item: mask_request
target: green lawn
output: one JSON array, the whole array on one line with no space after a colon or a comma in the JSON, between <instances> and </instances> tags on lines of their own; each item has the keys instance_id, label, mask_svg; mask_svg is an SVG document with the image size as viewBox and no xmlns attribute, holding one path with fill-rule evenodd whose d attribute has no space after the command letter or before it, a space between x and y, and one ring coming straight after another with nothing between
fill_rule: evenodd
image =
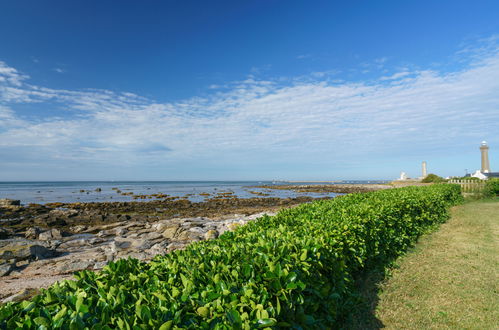
<instances>
[{"instance_id":1,"label":"green lawn","mask_svg":"<svg viewBox=\"0 0 499 330\"><path fill-rule=\"evenodd\" d=\"M374 328L385 327L389 329L499 329L499 199L470 202L452 209L452 218L437 231L421 238L415 248L397 261L399 267L393 270L391 276L378 287L379 293L376 299L371 299L371 318L357 318L356 323L359 328Z\"/></svg>"}]
</instances>

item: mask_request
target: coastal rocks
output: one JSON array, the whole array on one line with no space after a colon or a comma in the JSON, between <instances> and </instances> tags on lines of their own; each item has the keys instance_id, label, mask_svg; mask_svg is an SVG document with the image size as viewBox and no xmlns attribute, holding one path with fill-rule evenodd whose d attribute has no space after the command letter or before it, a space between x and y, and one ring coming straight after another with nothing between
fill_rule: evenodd
<instances>
[{"instance_id":1,"label":"coastal rocks","mask_svg":"<svg viewBox=\"0 0 499 330\"><path fill-rule=\"evenodd\" d=\"M81 233L87 229L87 226L81 225L75 225L77 226L73 226L69 228L70 231L75 234Z\"/></svg>"},{"instance_id":2,"label":"coastal rocks","mask_svg":"<svg viewBox=\"0 0 499 330\"><path fill-rule=\"evenodd\" d=\"M74 261L60 265L57 270L61 273L71 273L87 269L90 269L94 267L95 262L91 260L84 260L82 261L78 260L74 260Z\"/></svg>"},{"instance_id":3,"label":"coastal rocks","mask_svg":"<svg viewBox=\"0 0 499 330\"><path fill-rule=\"evenodd\" d=\"M7 275L13 270L13 265L8 263L3 263L5 264L0 264L0 277Z\"/></svg>"},{"instance_id":4,"label":"coastal rocks","mask_svg":"<svg viewBox=\"0 0 499 330\"><path fill-rule=\"evenodd\" d=\"M55 229L53 229L46 231L43 232L38 235L38 239L42 241L54 240L54 239L58 240L62 238L62 236L60 230L53 228Z\"/></svg>"},{"instance_id":5,"label":"coastal rocks","mask_svg":"<svg viewBox=\"0 0 499 330\"><path fill-rule=\"evenodd\" d=\"M46 247L26 240L18 240L20 241L15 241L0 248L0 259L5 261L14 260L14 262L25 260L38 260L53 257L57 255L57 252Z\"/></svg>"},{"instance_id":6,"label":"coastal rocks","mask_svg":"<svg viewBox=\"0 0 499 330\"><path fill-rule=\"evenodd\" d=\"M36 227L31 227L27 229L25 233L25 238L30 239L37 239L39 234L43 231L40 228Z\"/></svg>"},{"instance_id":7,"label":"coastal rocks","mask_svg":"<svg viewBox=\"0 0 499 330\"><path fill-rule=\"evenodd\" d=\"M7 228L0 228L0 239L6 239L14 235L14 233L11 229Z\"/></svg>"},{"instance_id":8,"label":"coastal rocks","mask_svg":"<svg viewBox=\"0 0 499 330\"><path fill-rule=\"evenodd\" d=\"M49 216L52 217L68 218L71 217L78 215L78 210L72 209L54 209L49 212Z\"/></svg>"},{"instance_id":9,"label":"coastal rocks","mask_svg":"<svg viewBox=\"0 0 499 330\"><path fill-rule=\"evenodd\" d=\"M68 233L63 234L60 229L53 228L49 230L45 230L32 226L24 232L29 238L37 237L37 239L18 239L0 240L0 273L10 286L27 287L33 283L25 280L50 276L57 279L79 270L100 270L109 262L129 258L134 258L144 261L149 261L156 256L184 248L193 242L211 239L215 239L225 231L234 229L263 215L263 213L248 216L242 215L235 215L216 218L198 217L166 219L157 219L153 222L148 219L139 222L136 217L129 221L122 221L92 226L76 225L69 228L72 235ZM1 284L0 286L0 298L5 296Z\"/></svg>"},{"instance_id":10,"label":"coastal rocks","mask_svg":"<svg viewBox=\"0 0 499 330\"><path fill-rule=\"evenodd\" d=\"M209 230L205 233L204 238L207 240L214 239L218 237L219 235L218 231L213 229Z\"/></svg>"},{"instance_id":11,"label":"coastal rocks","mask_svg":"<svg viewBox=\"0 0 499 330\"><path fill-rule=\"evenodd\" d=\"M162 234L163 237L167 239L172 239L177 236L176 235L179 230L180 226L179 224L173 224L175 225L171 225L164 230Z\"/></svg>"},{"instance_id":12,"label":"coastal rocks","mask_svg":"<svg viewBox=\"0 0 499 330\"><path fill-rule=\"evenodd\" d=\"M15 209L19 208L21 204L20 205L20 200L4 199L0 199L0 208Z\"/></svg>"}]
</instances>

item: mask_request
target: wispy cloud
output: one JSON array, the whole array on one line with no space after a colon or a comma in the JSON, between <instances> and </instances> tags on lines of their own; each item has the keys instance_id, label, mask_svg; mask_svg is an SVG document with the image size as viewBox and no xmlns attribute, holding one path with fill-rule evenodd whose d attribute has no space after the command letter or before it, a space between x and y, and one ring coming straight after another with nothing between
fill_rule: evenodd
<instances>
[{"instance_id":1,"label":"wispy cloud","mask_svg":"<svg viewBox=\"0 0 499 330\"><path fill-rule=\"evenodd\" d=\"M124 162L138 165L150 162L162 164L197 164L198 170L210 164L231 164L235 167L243 167L247 164L285 163L290 164L330 164L331 168L359 167L359 160L367 157L395 159L407 156L409 148L413 155L426 155L439 152L453 145L457 148L466 140L496 139L499 116L499 49L496 42L470 61L457 72L440 72L432 70L402 71L367 82L332 82L317 74L312 74L307 81L286 80L263 80L254 77L224 85L223 91L214 85L211 94L172 103L160 103L134 94L92 89L75 91L55 89L29 84L29 77L0 61L0 148L20 148L42 150L44 157L61 161L110 162ZM60 104L67 110L69 115L63 117L22 119L14 112L18 103ZM469 51L458 56L468 56ZM384 65L386 60L380 61L379 65Z\"/></svg>"},{"instance_id":2,"label":"wispy cloud","mask_svg":"<svg viewBox=\"0 0 499 330\"><path fill-rule=\"evenodd\" d=\"M61 74L66 72L67 71L61 68L57 67L53 69L55 72L60 73L61 73Z\"/></svg>"},{"instance_id":3,"label":"wispy cloud","mask_svg":"<svg viewBox=\"0 0 499 330\"><path fill-rule=\"evenodd\" d=\"M305 59L310 58L313 56L310 54L303 54L299 55L295 58L301 60L301 59Z\"/></svg>"}]
</instances>

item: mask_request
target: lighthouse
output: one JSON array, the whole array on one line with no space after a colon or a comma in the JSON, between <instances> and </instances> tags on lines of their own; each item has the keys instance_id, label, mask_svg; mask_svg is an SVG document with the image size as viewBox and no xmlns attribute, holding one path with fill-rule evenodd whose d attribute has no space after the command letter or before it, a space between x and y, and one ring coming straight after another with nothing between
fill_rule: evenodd
<instances>
[{"instance_id":1,"label":"lighthouse","mask_svg":"<svg viewBox=\"0 0 499 330\"><path fill-rule=\"evenodd\" d=\"M481 154L481 172L484 173L490 173L490 167L488 153L489 147L486 141L482 141L480 148Z\"/></svg>"}]
</instances>

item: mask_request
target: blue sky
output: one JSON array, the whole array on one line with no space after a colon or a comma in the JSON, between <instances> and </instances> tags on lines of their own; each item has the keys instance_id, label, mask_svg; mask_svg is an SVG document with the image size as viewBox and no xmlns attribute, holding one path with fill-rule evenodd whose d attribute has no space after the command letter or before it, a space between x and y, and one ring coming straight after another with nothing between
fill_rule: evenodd
<instances>
[{"instance_id":1,"label":"blue sky","mask_svg":"<svg viewBox=\"0 0 499 330\"><path fill-rule=\"evenodd\" d=\"M13 1L0 3L0 180L226 180L280 179L301 180L357 179L393 179L403 170L411 176L419 175L421 161L427 160L429 171L445 176L462 174L480 168L478 146L483 139L489 141L492 170L499 171L499 2L495 1L264 1L147 1L34 1Z\"/></svg>"}]
</instances>

